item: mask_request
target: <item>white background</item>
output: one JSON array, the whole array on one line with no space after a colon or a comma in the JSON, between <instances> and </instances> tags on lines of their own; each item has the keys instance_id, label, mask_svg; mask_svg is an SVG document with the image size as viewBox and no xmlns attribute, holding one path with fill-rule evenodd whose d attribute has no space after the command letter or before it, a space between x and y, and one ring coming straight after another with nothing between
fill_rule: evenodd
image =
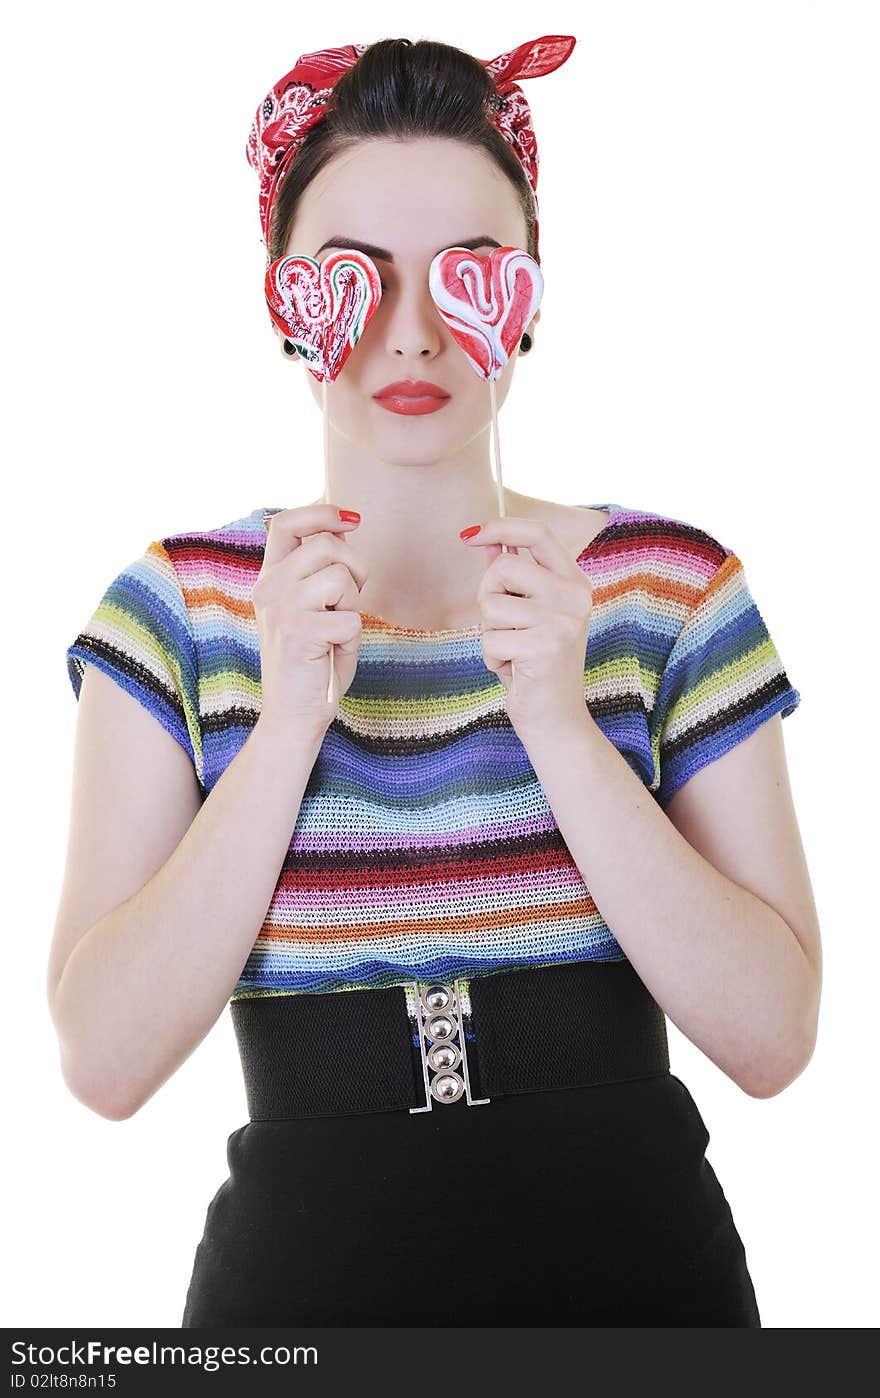
<instances>
[{"instance_id":1,"label":"white background","mask_svg":"<svg viewBox=\"0 0 880 1398\"><path fill-rule=\"evenodd\" d=\"M195 1053L135 1117L115 1124L89 1112L64 1088L43 985L63 866L76 709L63 654L112 578L155 537L219 525L257 507L302 504L323 490L321 421L300 374L288 373L264 311L256 178L243 153L257 103L303 52L396 36L440 38L486 59L546 32L575 34L575 54L557 73L525 84L539 138L542 257L546 288L536 353L521 363L500 423L506 485L571 504L607 501L668 514L704 527L737 553L802 704L783 724L792 782L823 929L825 980L819 1044L807 1071L779 1097L750 1099L670 1024L672 1068L689 1086L712 1134L708 1150L743 1237L765 1328L876 1325L877 902L876 841L878 342L878 7L830 0L667 3L448 4L433 12L383 0L359 16L345 3L319 12L293 3L154 3L146 5L36 3L7 18L4 84L4 412L10 528L5 531L5 902L3 1323L26 1326L178 1326L207 1204L226 1175L225 1139L248 1115L228 1011Z\"/></svg>"}]
</instances>

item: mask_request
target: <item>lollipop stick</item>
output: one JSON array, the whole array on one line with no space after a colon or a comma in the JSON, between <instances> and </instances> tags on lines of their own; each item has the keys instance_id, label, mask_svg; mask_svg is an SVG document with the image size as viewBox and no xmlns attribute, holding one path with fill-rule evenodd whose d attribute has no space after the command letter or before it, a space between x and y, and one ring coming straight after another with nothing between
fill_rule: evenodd
<instances>
[{"instance_id":1,"label":"lollipop stick","mask_svg":"<svg viewBox=\"0 0 880 1398\"><path fill-rule=\"evenodd\" d=\"M329 420L327 386L327 380L326 375L321 381L322 414L323 422L324 487L323 498L325 503L329 503ZM331 644L329 654L330 666L327 696L327 702L332 704L334 696L335 662L335 647Z\"/></svg>"},{"instance_id":2,"label":"lollipop stick","mask_svg":"<svg viewBox=\"0 0 880 1398\"><path fill-rule=\"evenodd\" d=\"M495 472L498 502L499 517L504 518L505 514L500 447L499 438L497 412L497 404L495 380L491 377L489 380L493 433L495 464ZM515 665L511 659L511 676L513 693L517 694ZM509 552L507 545L502 543L502 552Z\"/></svg>"}]
</instances>

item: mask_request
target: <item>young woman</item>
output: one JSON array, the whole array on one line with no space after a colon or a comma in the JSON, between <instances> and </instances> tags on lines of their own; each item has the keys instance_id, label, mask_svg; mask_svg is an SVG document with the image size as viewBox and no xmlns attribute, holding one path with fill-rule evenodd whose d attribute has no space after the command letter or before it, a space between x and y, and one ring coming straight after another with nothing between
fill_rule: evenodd
<instances>
[{"instance_id":1,"label":"young woman","mask_svg":"<svg viewBox=\"0 0 880 1398\"><path fill-rule=\"evenodd\" d=\"M48 976L66 1081L81 1100L108 1118L130 1117L194 1050L229 1002L241 1055L250 1119L228 1138L229 1175L210 1203L183 1314L183 1325L761 1325L756 1297L731 1209L704 1151L710 1135L686 1086L669 1069L665 1014L750 1096L777 1094L803 1070L814 1048L821 976L819 929L787 781L780 720L799 704L734 553L697 525L621 504L565 505L508 491L500 518L490 462L489 394L449 333L428 293L429 262L445 246L537 248L536 146L519 78L550 72L568 57L574 40L550 35L486 63L440 43L393 40L304 56L260 104L246 152L258 175L266 257L358 247L381 269L382 302L331 391L330 501L252 511L221 527L162 537L117 577L66 655L79 710L70 853ZM289 361L319 400L319 386L293 353ZM330 647L335 647L335 699L327 699ZM497 386L500 404L512 386L514 359ZM518 353L536 351L536 314Z\"/></svg>"}]
</instances>

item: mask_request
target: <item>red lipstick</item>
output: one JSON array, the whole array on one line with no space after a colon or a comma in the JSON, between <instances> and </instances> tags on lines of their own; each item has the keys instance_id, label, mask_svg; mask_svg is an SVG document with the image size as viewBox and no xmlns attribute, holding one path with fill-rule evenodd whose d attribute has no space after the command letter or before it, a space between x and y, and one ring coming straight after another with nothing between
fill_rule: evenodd
<instances>
[{"instance_id":1,"label":"red lipstick","mask_svg":"<svg viewBox=\"0 0 880 1398\"><path fill-rule=\"evenodd\" d=\"M451 395L437 385L424 380L400 380L389 384L372 396L384 408L393 412L406 415L419 415L436 411L448 401Z\"/></svg>"}]
</instances>

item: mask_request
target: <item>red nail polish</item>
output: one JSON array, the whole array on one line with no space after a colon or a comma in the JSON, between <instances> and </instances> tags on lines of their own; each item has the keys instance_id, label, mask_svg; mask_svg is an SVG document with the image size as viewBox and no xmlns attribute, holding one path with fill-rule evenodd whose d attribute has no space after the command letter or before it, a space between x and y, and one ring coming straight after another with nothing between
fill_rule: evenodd
<instances>
[{"instance_id":1,"label":"red nail polish","mask_svg":"<svg viewBox=\"0 0 880 1398\"><path fill-rule=\"evenodd\" d=\"M360 513L356 511L344 509L339 509L338 513L341 520L349 522L359 522L361 518Z\"/></svg>"},{"instance_id":2,"label":"red nail polish","mask_svg":"<svg viewBox=\"0 0 880 1398\"><path fill-rule=\"evenodd\" d=\"M460 531L460 537L463 539L467 539L472 537L478 533L482 527L481 524L477 524Z\"/></svg>"}]
</instances>

